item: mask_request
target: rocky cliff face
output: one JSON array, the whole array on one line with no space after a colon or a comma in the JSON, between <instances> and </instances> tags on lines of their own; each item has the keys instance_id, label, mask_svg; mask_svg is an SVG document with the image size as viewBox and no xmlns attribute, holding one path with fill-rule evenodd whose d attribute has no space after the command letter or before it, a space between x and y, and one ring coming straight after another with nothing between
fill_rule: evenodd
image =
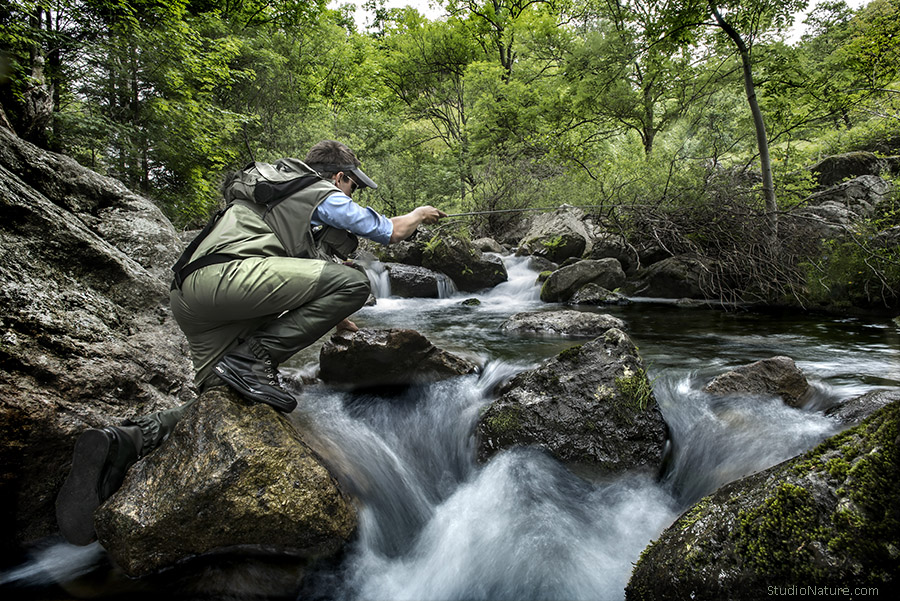
<instances>
[{"instance_id":1,"label":"rocky cliff face","mask_svg":"<svg viewBox=\"0 0 900 601\"><path fill-rule=\"evenodd\" d=\"M7 519L2 527L3 553L9 553L18 544L57 532L53 509L55 496L67 471L75 438L86 427L107 425L128 417L176 405L191 398L192 373L186 343L168 311L167 271L182 248L170 223L150 201L128 191L120 183L87 170L70 159L38 149L0 128L0 299L3 309L0 321L0 407L0 496Z\"/></svg>"}]
</instances>

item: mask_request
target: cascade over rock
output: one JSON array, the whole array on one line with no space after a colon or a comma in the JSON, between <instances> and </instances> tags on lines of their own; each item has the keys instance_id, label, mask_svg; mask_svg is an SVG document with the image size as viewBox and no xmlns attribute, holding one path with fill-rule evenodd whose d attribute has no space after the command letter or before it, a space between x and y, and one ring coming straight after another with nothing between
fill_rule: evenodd
<instances>
[{"instance_id":1,"label":"cascade over rock","mask_svg":"<svg viewBox=\"0 0 900 601\"><path fill-rule=\"evenodd\" d=\"M751 601L778 586L784 595L802 596L795 588L803 586L820 587L814 596L841 596L841 592L821 592L826 587L876 587L882 590L895 586L900 567L900 510L896 501L900 496L900 403L890 403L857 426L832 437L805 454L725 486L688 509L641 555L626 590L627 601L682 599Z\"/></svg>"},{"instance_id":2,"label":"cascade over rock","mask_svg":"<svg viewBox=\"0 0 900 601\"><path fill-rule=\"evenodd\" d=\"M338 331L323 346L320 352L320 366L319 377L325 382L343 387L364 388L387 386L399 386L436 381L475 372L477 367L474 363L436 347L426 338L416 331L407 329L363 329L356 332Z\"/></svg>"},{"instance_id":3,"label":"cascade over rock","mask_svg":"<svg viewBox=\"0 0 900 601\"><path fill-rule=\"evenodd\" d=\"M812 390L802 372L789 357L778 356L752 363L722 374L713 379L704 389L707 393L718 394L741 393L778 395L790 406L801 407L811 394Z\"/></svg>"},{"instance_id":4,"label":"cascade over rock","mask_svg":"<svg viewBox=\"0 0 900 601\"><path fill-rule=\"evenodd\" d=\"M613 328L590 342L570 348L536 368L519 374L499 390L499 397L482 414L477 424L478 456L483 461L499 451L521 445L535 445L547 450L559 460L606 473L614 473L633 469L660 470L667 438L667 429L637 349L628 336L620 330Z\"/></svg>"},{"instance_id":5,"label":"cascade over rock","mask_svg":"<svg viewBox=\"0 0 900 601\"><path fill-rule=\"evenodd\" d=\"M0 127L0 302L4 308L0 326L0 427L5 441L0 447L0 508L6 516L0 534L4 554L13 547L57 532L53 502L67 472L75 439L85 428L110 425L129 417L171 407L193 398L192 373L187 344L168 309L169 268L182 249L173 226L150 201L132 193L115 180L94 173L66 157L39 149Z\"/></svg>"},{"instance_id":6,"label":"cascade over rock","mask_svg":"<svg viewBox=\"0 0 900 601\"><path fill-rule=\"evenodd\" d=\"M144 576L207 553L232 551L260 555L287 555L310 559L333 554L341 549L356 529L357 519L354 506L287 418L264 404L249 403L226 388L214 388L203 394L181 419L172 435L161 447L131 468L121 489L97 510L95 521L100 542L117 564L132 576Z\"/></svg>"},{"instance_id":7,"label":"cascade over rock","mask_svg":"<svg viewBox=\"0 0 900 601\"><path fill-rule=\"evenodd\" d=\"M825 414L848 426L857 424L883 407L900 400L900 387L895 389L875 390L847 400L826 410Z\"/></svg>"}]
</instances>

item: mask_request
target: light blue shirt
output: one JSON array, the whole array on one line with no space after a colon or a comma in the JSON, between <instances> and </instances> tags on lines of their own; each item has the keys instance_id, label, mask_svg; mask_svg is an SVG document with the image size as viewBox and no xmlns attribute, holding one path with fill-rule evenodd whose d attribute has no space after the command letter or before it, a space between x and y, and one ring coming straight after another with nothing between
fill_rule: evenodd
<instances>
[{"instance_id":1,"label":"light blue shirt","mask_svg":"<svg viewBox=\"0 0 900 601\"><path fill-rule=\"evenodd\" d=\"M364 237L385 245L389 244L393 229L393 224L389 219L372 209L358 205L351 198L339 192L330 195L317 207L312 216L311 223L312 227L327 225L348 231L359 236Z\"/></svg>"}]
</instances>

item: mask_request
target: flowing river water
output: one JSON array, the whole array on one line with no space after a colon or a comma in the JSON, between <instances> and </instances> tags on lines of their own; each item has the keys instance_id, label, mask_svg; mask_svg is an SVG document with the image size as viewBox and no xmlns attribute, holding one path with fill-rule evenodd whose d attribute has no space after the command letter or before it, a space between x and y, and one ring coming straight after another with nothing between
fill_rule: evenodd
<instances>
[{"instance_id":1,"label":"flowing river water","mask_svg":"<svg viewBox=\"0 0 900 601\"><path fill-rule=\"evenodd\" d=\"M638 346L676 447L671 469L661 481L644 473L602 478L573 472L534 448L502 452L482 466L475 461L474 424L497 384L580 341L555 337L515 337L499 332L502 322L516 312L558 309L539 300L536 276L521 258L505 257L511 280L481 295L461 294L447 289L441 299L401 299L388 296L388 285L376 266L371 273L379 300L353 317L359 326L413 328L447 351L478 360L484 367L480 373L409 390L399 396L350 395L315 385L304 389L295 417L311 429L311 442L361 502L359 536L338 562L324 566L306 578L300 599L410 601L469 600L622 600L630 573L642 550L693 502L725 483L791 458L841 429L823 410L874 389L900 386L900 328L888 321L685 308L641 298L629 305L591 309L615 315L626 322L628 333ZM774 398L732 396L715 398L701 391L711 378L732 368L776 355L792 357L816 391L805 407L794 409ZM96 544L84 549L53 543L30 563L0 574L0 584L64 581L90 569L103 551ZM314 371L316 355L313 348L287 366L288 375ZM252 598L255 591L236 588L231 598ZM480 305L462 305L467 298L478 298Z\"/></svg>"}]
</instances>

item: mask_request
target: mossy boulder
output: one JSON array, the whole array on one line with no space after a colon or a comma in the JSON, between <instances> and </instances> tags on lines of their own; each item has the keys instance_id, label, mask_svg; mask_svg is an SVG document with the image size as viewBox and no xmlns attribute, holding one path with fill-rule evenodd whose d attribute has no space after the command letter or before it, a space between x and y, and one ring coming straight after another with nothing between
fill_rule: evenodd
<instances>
[{"instance_id":1,"label":"mossy boulder","mask_svg":"<svg viewBox=\"0 0 900 601\"><path fill-rule=\"evenodd\" d=\"M800 586L893 589L900 574L900 436L900 403L895 402L880 410L855 427L830 438L803 455L727 485L690 507L640 557L625 593L628 600L682 599L739 601L759 599L775 586L782 590Z\"/></svg>"},{"instance_id":2,"label":"mossy boulder","mask_svg":"<svg viewBox=\"0 0 900 601\"><path fill-rule=\"evenodd\" d=\"M817 180L818 185L823 188L833 186L851 178L867 175L879 175L889 166L885 161L872 152L860 151L855 151L826 157L810 168Z\"/></svg>"},{"instance_id":3,"label":"mossy boulder","mask_svg":"<svg viewBox=\"0 0 900 601\"><path fill-rule=\"evenodd\" d=\"M627 305L631 303L629 299L620 293L611 291L595 283L591 282L580 287L565 303L569 305L577 305L596 306L603 305Z\"/></svg>"},{"instance_id":4,"label":"mossy boulder","mask_svg":"<svg viewBox=\"0 0 900 601\"><path fill-rule=\"evenodd\" d=\"M498 398L482 413L477 424L478 456L483 461L501 450L521 445L541 447L563 462L585 467L596 473L616 473L633 469L658 471L662 465L667 436L667 429L637 349L627 335L619 329L613 328L587 343L569 348L536 368L519 374L498 391Z\"/></svg>"},{"instance_id":5,"label":"mossy boulder","mask_svg":"<svg viewBox=\"0 0 900 601\"><path fill-rule=\"evenodd\" d=\"M94 517L99 540L116 563L130 576L144 576L205 554L233 552L243 554L293 557L303 561L336 554L356 531L357 519L355 507L288 419L268 406L245 401L226 388L213 388L202 395L180 420L172 435L161 447L131 468L121 489L99 508Z\"/></svg>"},{"instance_id":6,"label":"mossy boulder","mask_svg":"<svg viewBox=\"0 0 900 601\"><path fill-rule=\"evenodd\" d=\"M516 255L538 255L558 264L569 257L580 257L592 250L592 235L584 221L584 211L575 207L564 205L555 210L535 216L528 233L518 242Z\"/></svg>"},{"instance_id":7,"label":"mossy boulder","mask_svg":"<svg viewBox=\"0 0 900 601\"><path fill-rule=\"evenodd\" d=\"M443 235L434 237L423 246L422 266L447 275L460 291L474 292L493 287L508 280L508 276L505 266L499 257L481 252L469 241L461 237L453 235Z\"/></svg>"}]
</instances>

